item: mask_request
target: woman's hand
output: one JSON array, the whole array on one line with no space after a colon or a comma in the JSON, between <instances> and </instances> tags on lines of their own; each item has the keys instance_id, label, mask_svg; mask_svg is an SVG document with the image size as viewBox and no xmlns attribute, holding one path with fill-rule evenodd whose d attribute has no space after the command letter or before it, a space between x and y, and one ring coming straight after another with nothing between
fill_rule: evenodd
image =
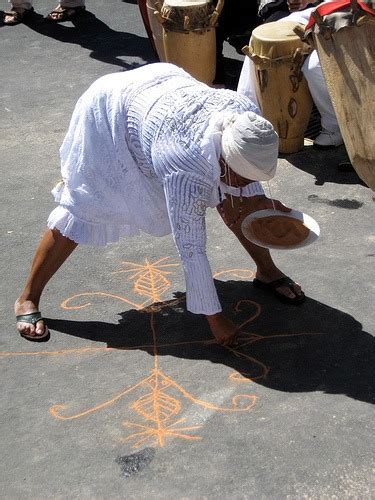
<instances>
[{"instance_id":1,"label":"woman's hand","mask_svg":"<svg viewBox=\"0 0 375 500\"><path fill-rule=\"evenodd\" d=\"M278 200L273 200L263 195L259 195L249 198L252 200L253 204L253 210L251 211L257 211L265 209L274 209L279 210L283 212L290 212L291 208L286 207L283 203Z\"/></svg>"},{"instance_id":2,"label":"woman's hand","mask_svg":"<svg viewBox=\"0 0 375 500\"><path fill-rule=\"evenodd\" d=\"M240 332L237 326L229 320L221 313L218 313L213 315L206 315L206 317L213 335L219 344L226 346L232 346L236 344L237 336Z\"/></svg>"}]
</instances>

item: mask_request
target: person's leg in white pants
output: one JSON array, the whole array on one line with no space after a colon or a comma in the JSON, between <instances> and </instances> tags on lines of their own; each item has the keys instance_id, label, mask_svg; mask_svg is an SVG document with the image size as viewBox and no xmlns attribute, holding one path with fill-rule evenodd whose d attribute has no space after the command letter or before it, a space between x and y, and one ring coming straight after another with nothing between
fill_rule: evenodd
<instances>
[{"instance_id":1,"label":"person's leg in white pants","mask_svg":"<svg viewBox=\"0 0 375 500\"><path fill-rule=\"evenodd\" d=\"M307 81L312 98L321 116L321 122L322 130L319 136L315 139L314 144L317 147L327 148L328 147L337 147L343 143L342 138L336 116L323 75L317 52L314 50L306 59L303 65L302 70Z\"/></svg>"}]
</instances>

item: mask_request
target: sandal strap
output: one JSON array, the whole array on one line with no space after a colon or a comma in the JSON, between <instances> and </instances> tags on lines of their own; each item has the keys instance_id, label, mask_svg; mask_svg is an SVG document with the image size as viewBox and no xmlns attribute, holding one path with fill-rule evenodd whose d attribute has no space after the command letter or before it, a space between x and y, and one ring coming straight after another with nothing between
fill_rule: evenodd
<instances>
[{"instance_id":1,"label":"sandal strap","mask_svg":"<svg viewBox=\"0 0 375 500\"><path fill-rule=\"evenodd\" d=\"M37 312L21 315L16 316L16 321L19 322L24 322L29 323L35 326L37 322L43 319L42 315L39 310Z\"/></svg>"},{"instance_id":2,"label":"sandal strap","mask_svg":"<svg viewBox=\"0 0 375 500\"><path fill-rule=\"evenodd\" d=\"M285 276L266 284L269 286L275 289L280 287L282 286L293 287L294 283L294 281L290 278L286 276Z\"/></svg>"}]
</instances>

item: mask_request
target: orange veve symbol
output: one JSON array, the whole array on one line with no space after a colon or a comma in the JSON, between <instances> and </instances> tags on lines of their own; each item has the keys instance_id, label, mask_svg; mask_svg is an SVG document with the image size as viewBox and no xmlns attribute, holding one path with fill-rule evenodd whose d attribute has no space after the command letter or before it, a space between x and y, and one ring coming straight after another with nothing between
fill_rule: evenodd
<instances>
[{"instance_id":1,"label":"orange veve symbol","mask_svg":"<svg viewBox=\"0 0 375 500\"><path fill-rule=\"evenodd\" d=\"M122 439L123 443L134 440L132 447L136 449L147 442L151 440L151 443L163 447L165 444L167 437L188 440L199 440L203 439L199 436L187 434L185 433L201 428L201 426L199 425L183 427L176 427L185 421L184 417L166 426L150 427L130 422L124 422L123 426L127 428L134 428L139 432L134 432L125 438Z\"/></svg>"},{"instance_id":2,"label":"orange veve symbol","mask_svg":"<svg viewBox=\"0 0 375 500\"><path fill-rule=\"evenodd\" d=\"M55 418L62 421L73 421L110 408L125 398L132 395L134 399L129 406L143 422L124 421L123 426L132 432L121 440L124 442L132 442L132 448L138 448L147 442L163 448L168 438L187 440L198 440L202 437L192 434L203 425L186 425L187 418L181 413L191 405L195 405L209 412L233 413L248 412L256 405L257 396L253 394L236 394L232 396L230 404L204 400L196 397L160 368L159 351L169 347L185 347L194 345L209 348L215 343L212 337L193 341L177 342L158 342L156 318L161 309L172 306L182 301L182 297L164 302L162 297L172 285L171 281L167 278L179 264L172 262L167 257L152 262L146 259L143 264L122 261L123 268L113 274L127 274L127 280L131 282L133 292L143 297L143 302L132 301L128 298L104 292L81 293L64 300L60 306L66 310L82 309L91 305L88 298L116 300L141 310L148 315L151 342L138 346L124 346L115 348L89 346L73 349L39 352L0 353L3 358L41 355L53 357L62 355L87 354L96 353L101 351L115 353L143 349L153 354L153 368L132 386L124 388L110 397L107 395L104 400L74 414L70 413L66 404L56 404L50 407L50 414ZM251 368L249 372L234 372L228 376L232 382L243 383L261 379L267 376L270 368L261 361L250 356L244 349L257 342L299 335L320 335L311 333L262 336L254 333L245 332L239 336L239 345L233 348L223 346L229 354L248 363ZM245 312L246 318L238 328L242 330L261 314L261 306L256 302L246 299L238 302L234 307L234 313ZM231 269L218 272L213 277L228 277L249 280L255 275L250 269Z\"/></svg>"},{"instance_id":3,"label":"orange veve symbol","mask_svg":"<svg viewBox=\"0 0 375 500\"><path fill-rule=\"evenodd\" d=\"M157 382L155 378L149 381L152 388L152 392L140 398L135 402L130 407L145 419L157 422L164 422L168 420L173 416L178 414L180 412L181 406L180 402L176 399L170 396L161 389L157 387ZM166 386L169 387L170 383Z\"/></svg>"},{"instance_id":4,"label":"orange veve symbol","mask_svg":"<svg viewBox=\"0 0 375 500\"><path fill-rule=\"evenodd\" d=\"M124 261L121 263L125 266L122 270L114 272L113 274L126 273L134 273L127 279L134 282L134 291L138 294L149 298L152 302L157 302L161 300L161 296L170 288L171 282L165 277L173 272L167 269L180 265L176 263L161 263L168 260L168 258L164 258L150 263L147 258L144 265L139 265L135 263Z\"/></svg>"}]
</instances>

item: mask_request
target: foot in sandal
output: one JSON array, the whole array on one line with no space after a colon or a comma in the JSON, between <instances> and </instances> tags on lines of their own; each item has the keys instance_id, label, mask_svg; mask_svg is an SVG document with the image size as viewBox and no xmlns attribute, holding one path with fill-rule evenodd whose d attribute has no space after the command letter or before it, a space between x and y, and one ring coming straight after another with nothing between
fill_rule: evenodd
<instances>
[{"instance_id":1,"label":"foot in sandal","mask_svg":"<svg viewBox=\"0 0 375 500\"><path fill-rule=\"evenodd\" d=\"M21 336L28 340L36 342L48 341L50 337L49 330L41 314L36 307L31 301L26 301L22 302L18 300L15 305L15 309L17 325L16 324L17 329Z\"/></svg>"},{"instance_id":2,"label":"foot in sandal","mask_svg":"<svg viewBox=\"0 0 375 500\"><path fill-rule=\"evenodd\" d=\"M85 6L73 7L63 7L59 4L54 10L49 13L46 17L47 20L58 23L59 22L63 22L72 20L82 14L85 10Z\"/></svg>"},{"instance_id":3,"label":"foot in sandal","mask_svg":"<svg viewBox=\"0 0 375 500\"><path fill-rule=\"evenodd\" d=\"M31 7L30 9L18 8L13 7L10 11L7 11L3 13L3 23L6 25L15 25L23 22L28 15L35 10Z\"/></svg>"}]
</instances>

